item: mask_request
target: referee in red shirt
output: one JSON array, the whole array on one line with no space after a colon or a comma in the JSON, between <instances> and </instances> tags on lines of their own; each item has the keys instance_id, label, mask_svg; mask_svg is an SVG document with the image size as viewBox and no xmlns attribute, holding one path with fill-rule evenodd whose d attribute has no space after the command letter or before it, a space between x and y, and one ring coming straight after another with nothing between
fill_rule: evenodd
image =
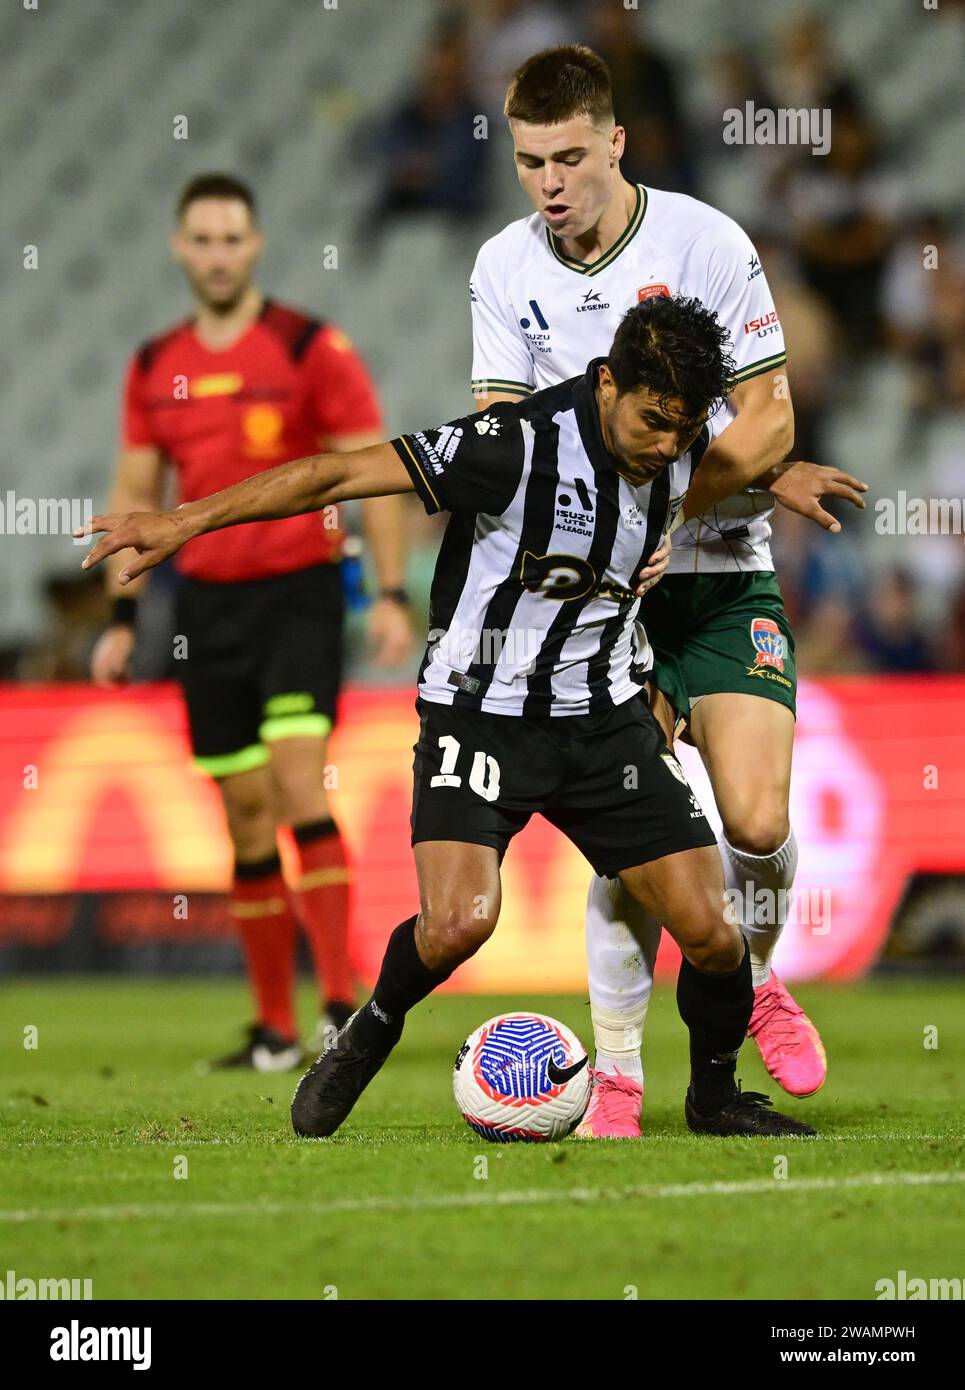
<instances>
[{"instance_id":1,"label":"referee in red shirt","mask_svg":"<svg viewBox=\"0 0 965 1390\"><path fill-rule=\"evenodd\" d=\"M322 777L341 675L343 595L339 566L342 536L334 509L328 513L262 522L192 542L178 555L177 670L186 701L196 763L218 781L235 856L231 909L243 943L258 1014L243 1048L216 1063L276 1072L303 1060L293 1008L297 922L308 935L327 1021L341 1028L355 1007L347 947L350 872ZM109 510L156 510L161 506L166 464L175 468L181 503L197 499L259 471L326 447L337 451L364 447L385 437L379 407L368 372L341 329L264 297L252 278L264 244L251 189L232 177L214 173L193 179L180 197L171 245L193 292L195 315L142 345L129 363L125 388L122 443ZM382 665L407 657L412 641L404 583L403 502L398 496L366 500L362 518L380 588L368 628ZM92 677L103 685L125 680L135 641L138 582L121 588L116 579L124 560L114 556L107 585L114 600L113 620L92 654ZM279 825L291 826L301 862L298 889L290 894L282 876L276 837Z\"/></svg>"}]
</instances>

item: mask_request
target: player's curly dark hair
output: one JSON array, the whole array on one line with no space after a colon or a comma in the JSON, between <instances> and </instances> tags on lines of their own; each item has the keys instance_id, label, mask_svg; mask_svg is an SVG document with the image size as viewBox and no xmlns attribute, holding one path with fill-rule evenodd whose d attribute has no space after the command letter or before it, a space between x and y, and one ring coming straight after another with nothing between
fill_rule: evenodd
<instances>
[{"instance_id":1,"label":"player's curly dark hair","mask_svg":"<svg viewBox=\"0 0 965 1390\"><path fill-rule=\"evenodd\" d=\"M657 395L662 405L673 399L681 401L687 416L696 419L712 413L733 388L736 364L727 351L731 334L697 298L656 296L635 305L621 319L606 361L620 394L645 386Z\"/></svg>"}]
</instances>

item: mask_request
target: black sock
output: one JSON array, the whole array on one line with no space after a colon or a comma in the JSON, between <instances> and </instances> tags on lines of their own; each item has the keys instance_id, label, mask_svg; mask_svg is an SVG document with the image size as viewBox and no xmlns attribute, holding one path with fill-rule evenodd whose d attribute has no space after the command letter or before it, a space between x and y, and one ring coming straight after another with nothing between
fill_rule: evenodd
<instances>
[{"instance_id":1,"label":"black sock","mask_svg":"<svg viewBox=\"0 0 965 1390\"><path fill-rule=\"evenodd\" d=\"M682 960L677 982L677 1008L690 1033L691 1081L693 1103L701 1113L710 1114L724 1106L736 1092L735 1078L737 1055L744 1040L753 1009L754 997L749 950L744 942L744 958L734 971L723 973L700 972L686 958Z\"/></svg>"},{"instance_id":2,"label":"black sock","mask_svg":"<svg viewBox=\"0 0 965 1390\"><path fill-rule=\"evenodd\" d=\"M417 917L413 916L398 926L389 938L378 978L371 998L362 1008L353 1026L353 1034L364 1045L382 1050L394 1046L401 1036L405 1014L451 974L453 969L431 970L422 962L416 947L415 928Z\"/></svg>"},{"instance_id":3,"label":"black sock","mask_svg":"<svg viewBox=\"0 0 965 1390\"><path fill-rule=\"evenodd\" d=\"M292 827L292 833L296 843L301 844L310 843L315 840L328 837L338 833L338 826L332 817L319 820Z\"/></svg>"},{"instance_id":4,"label":"black sock","mask_svg":"<svg viewBox=\"0 0 965 1390\"><path fill-rule=\"evenodd\" d=\"M278 853L274 852L262 860L245 862L235 862L234 869L235 879L249 881L269 876L280 871L281 867L281 861Z\"/></svg>"}]
</instances>

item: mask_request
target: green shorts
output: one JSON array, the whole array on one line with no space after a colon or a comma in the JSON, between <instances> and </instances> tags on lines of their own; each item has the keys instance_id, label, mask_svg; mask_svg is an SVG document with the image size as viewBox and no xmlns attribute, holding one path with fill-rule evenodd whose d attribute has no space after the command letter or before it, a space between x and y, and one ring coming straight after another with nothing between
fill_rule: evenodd
<instances>
[{"instance_id":1,"label":"green shorts","mask_svg":"<svg viewBox=\"0 0 965 1390\"><path fill-rule=\"evenodd\" d=\"M639 613L655 655L654 681L683 719L689 719L691 698L716 692L757 695L777 701L795 712L796 678L794 644L776 575L770 571L666 575L644 599Z\"/></svg>"}]
</instances>

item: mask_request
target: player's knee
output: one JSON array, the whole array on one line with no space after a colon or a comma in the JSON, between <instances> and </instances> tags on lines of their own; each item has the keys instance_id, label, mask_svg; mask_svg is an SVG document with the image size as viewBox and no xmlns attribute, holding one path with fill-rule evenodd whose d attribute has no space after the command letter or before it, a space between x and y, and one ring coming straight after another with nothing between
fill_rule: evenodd
<instances>
[{"instance_id":1,"label":"player's knee","mask_svg":"<svg viewBox=\"0 0 965 1390\"><path fill-rule=\"evenodd\" d=\"M732 909L722 900L720 904L708 902L692 924L688 937L682 948L690 963L696 968L707 972L722 973L737 969L743 956L744 944L738 921Z\"/></svg>"},{"instance_id":2,"label":"player's knee","mask_svg":"<svg viewBox=\"0 0 965 1390\"><path fill-rule=\"evenodd\" d=\"M263 852L270 853L274 845L276 823L273 808L268 797L252 793L224 797L229 833L236 853L246 859Z\"/></svg>"},{"instance_id":3,"label":"player's knee","mask_svg":"<svg viewBox=\"0 0 965 1390\"><path fill-rule=\"evenodd\" d=\"M296 825L329 818L328 802L322 787L313 780L302 779L294 781L279 781L278 788L279 818L283 824Z\"/></svg>"},{"instance_id":4,"label":"player's knee","mask_svg":"<svg viewBox=\"0 0 965 1390\"><path fill-rule=\"evenodd\" d=\"M709 937L695 945L689 945L685 953L690 963L697 969L709 973L727 973L737 969L743 956L743 943L739 932L736 932Z\"/></svg>"},{"instance_id":5,"label":"player's knee","mask_svg":"<svg viewBox=\"0 0 965 1390\"><path fill-rule=\"evenodd\" d=\"M423 907L420 941L432 958L427 964L439 966L458 964L472 956L484 943L493 932L498 915L498 905L490 902L484 894L473 897L455 899Z\"/></svg>"},{"instance_id":6,"label":"player's knee","mask_svg":"<svg viewBox=\"0 0 965 1390\"><path fill-rule=\"evenodd\" d=\"M271 808L267 798L247 795L242 797L233 797L226 802L226 808L229 824L241 832L272 819Z\"/></svg>"},{"instance_id":7,"label":"player's knee","mask_svg":"<svg viewBox=\"0 0 965 1390\"><path fill-rule=\"evenodd\" d=\"M724 823L724 833L728 842L735 850L758 857L764 857L772 854L784 844L790 832L786 803L782 801L773 802L761 801L743 809L741 814Z\"/></svg>"}]
</instances>

